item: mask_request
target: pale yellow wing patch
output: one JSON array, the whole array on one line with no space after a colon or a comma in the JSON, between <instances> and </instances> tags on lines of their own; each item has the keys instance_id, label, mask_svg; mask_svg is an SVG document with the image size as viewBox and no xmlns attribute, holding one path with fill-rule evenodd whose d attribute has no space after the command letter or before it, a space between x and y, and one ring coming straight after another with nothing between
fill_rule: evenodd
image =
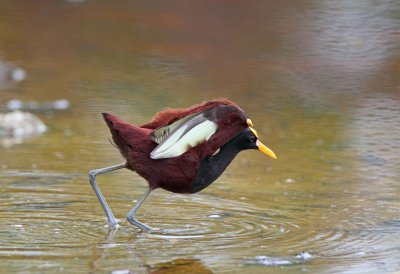
<instances>
[{"instance_id":1,"label":"pale yellow wing patch","mask_svg":"<svg viewBox=\"0 0 400 274\"><path fill-rule=\"evenodd\" d=\"M158 132L158 136L153 136L154 139L160 141L159 145L151 152L150 157L153 159L171 158L179 156L186 152L192 147L194 147L203 142L208 140L217 130L217 124L205 118L202 112L188 117L178 120L176 125L172 124L170 126L174 125L172 130L163 128L164 131L159 131L161 129L158 129L154 132ZM163 132L163 134L159 133Z\"/></svg>"}]
</instances>

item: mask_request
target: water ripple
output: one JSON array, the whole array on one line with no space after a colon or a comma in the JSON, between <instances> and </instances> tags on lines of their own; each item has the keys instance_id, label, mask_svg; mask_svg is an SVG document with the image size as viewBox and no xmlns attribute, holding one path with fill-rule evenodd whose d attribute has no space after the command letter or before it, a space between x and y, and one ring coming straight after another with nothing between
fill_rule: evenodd
<instances>
[{"instance_id":1,"label":"water ripple","mask_svg":"<svg viewBox=\"0 0 400 274\"><path fill-rule=\"evenodd\" d=\"M213 240L224 241L220 248L225 248L224 245L239 246L244 242L249 246L259 244L254 239L262 235L263 239L274 239L285 236L298 229L299 227L284 216L271 210L264 210L247 203L220 198L205 196L192 196L183 202L178 199L171 198L168 203L168 207L162 207L162 217L151 220L153 225L162 228L160 231L155 231L144 235L148 237L172 239L175 238L203 238L211 241Z\"/></svg>"},{"instance_id":2,"label":"water ripple","mask_svg":"<svg viewBox=\"0 0 400 274\"><path fill-rule=\"evenodd\" d=\"M327 198L332 199L333 193L314 196L313 203L320 206L298 207L276 207L274 201L266 202L264 206L254 205L251 200L230 199L206 193L186 196L157 191L144 203L137 216L139 220L160 230L147 233L141 232L121 217L119 230L108 232L104 214L86 179L81 178L49 176L48 178L7 178L0 202L0 215L3 221L0 231L0 258L10 256L15 259L26 256L34 260L42 256L58 258L88 257L87 250L98 249L102 261L114 260L132 256L140 261L141 254L146 254L149 264L156 263L160 260L170 260L172 250L175 258L184 258L191 254L205 262L209 266L222 267L226 270L237 270L239 261L244 269L256 267L287 266L309 263L311 257L306 259L295 254L312 254L312 261L327 262L334 265L336 261L352 263L373 258L386 261L395 252L387 248L390 239L398 236L399 219L394 218L388 219L374 209L370 211L360 205L365 202L373 203L365 199L355 199L356 203L331 206L325 204ZM124 216L134 204L128 201L131 195L125 194L115 195L105 196L117 217ZM397 207L397 200L380 200L374 203L385 209ZM312 225L316 212L322 213L318 228ZM78 184L84 185L87 191L76 191L72 186ZM293 199L302 194L288 196ZM338 217L345 213L346 218ZM106 184L103 188L107 193ZM310 214L309 209L315 212Z\"/></svg>"}]
</instances>

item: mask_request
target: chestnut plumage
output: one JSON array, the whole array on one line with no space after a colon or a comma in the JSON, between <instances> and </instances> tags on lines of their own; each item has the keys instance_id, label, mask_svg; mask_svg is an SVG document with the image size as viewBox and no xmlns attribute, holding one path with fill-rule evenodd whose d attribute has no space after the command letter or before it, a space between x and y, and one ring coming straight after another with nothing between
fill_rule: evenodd
<instances>
[{"instance_id":1,"label":"chestnut plumage","mask_svg":"<svg viewBox=\"0 0 400 274\"><path fill-rule=\"evenodd\" d=\"M138 221L135 216L136 211L152 190L160 188L177 193L195 193L205 188L217 179L240 151L247 149L257 149L276 159L275 154L258 140L258 136L251 121L243 110L236 104L226 99L216 99L184 109L166 109L156 114L150 123L140 126L130 124L109 113L102 113L109 128L114 142L125 159L123 164L91 171L89 173L90 182L104 209L110 225L118 225L95 181L96 175L121 168L127 168L136 172L148 182L149 187L145 194L127 216L127 220L143 230L151 230L152 228Z\"/></svg>"}]
</instances>

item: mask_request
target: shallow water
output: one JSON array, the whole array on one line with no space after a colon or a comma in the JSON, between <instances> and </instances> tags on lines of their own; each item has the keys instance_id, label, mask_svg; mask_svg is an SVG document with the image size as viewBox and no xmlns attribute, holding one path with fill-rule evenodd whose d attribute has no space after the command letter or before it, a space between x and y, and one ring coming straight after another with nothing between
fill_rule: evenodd
<instances>
[{"instance_id":1,"label":"shallow water","mask_svg":"<svg viewBox=\"0 0 400 274\"><path fill-rule=\"evenodd\" d=\"M71 104L68 110L39 110L33 112L48 125L48 132L9 146L0 146L0 270L5 273L21 272L48 273L63 271L70 273L104 272L123 273L296 273L392 273L400 270L400 200L399 195L400 157L400 4L396 1L308 1L256 1L246 5L229 1L160 2L86 1L1 1L0 6L0 60L13 63L26 71L26 80L14 85L0 85L0 112L5 112L8 100L48 102L66 98ZM118 152L108 141L109 133L99 114L107 110L134 124L144 124L157 111L165 107L183 107L216 97L227 97L236 102L249 114L262 140L278 154L276 161L254 151L242 152L215 183L200 193L193 195L177 195L158 190L151 194L138 213L139 220L163 230L144 234L125 221L125 215L145 191L147 185L138 175L122 170L98 177L98 182L120 224L117 231L107 231L105 215L88 182L87 171L123 162Z\"/></svg>"}]
</instances>

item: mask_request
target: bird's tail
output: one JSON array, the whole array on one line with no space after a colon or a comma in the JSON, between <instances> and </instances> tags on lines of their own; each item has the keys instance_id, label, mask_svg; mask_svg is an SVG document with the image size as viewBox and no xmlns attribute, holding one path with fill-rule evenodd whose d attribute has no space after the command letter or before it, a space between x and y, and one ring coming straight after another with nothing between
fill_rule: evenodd
<instances>
[{"instance_id":1,"label":"bird's tail","mask_svg":"<svg viewBox=\"0 0 400 274\"><path fill-rule=\"evenodd\" d=\"M103 117L109 128L112 136L113 141L120 151L123 157L126 159L130 150L135 146L138 145L144 136L141 128L125 122L116 116L109 113L102 113Z\"/></svg>"}]
</instances>

